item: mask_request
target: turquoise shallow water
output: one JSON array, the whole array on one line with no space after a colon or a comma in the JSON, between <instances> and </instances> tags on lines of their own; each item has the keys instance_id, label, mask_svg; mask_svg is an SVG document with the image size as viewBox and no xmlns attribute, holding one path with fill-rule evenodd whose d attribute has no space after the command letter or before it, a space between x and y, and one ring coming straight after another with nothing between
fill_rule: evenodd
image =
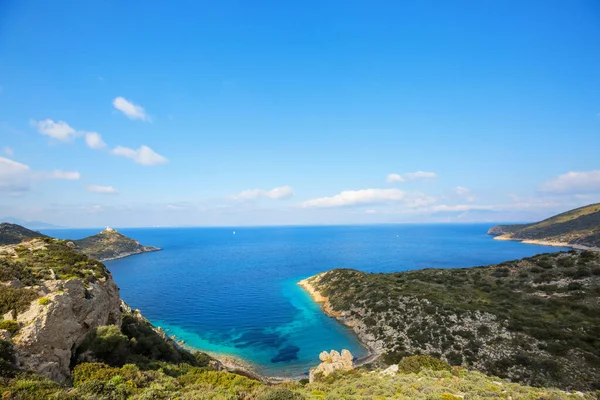
<instances>
[{"instance_id":1,"label":"turquoise shallow water","mask_svg":"<svg viewBox=\"0 0 600 400\"><path fill-rule=\"evenodd\" d=\"M496 241L486 234L491 224L420 225L238 228L159 228L119 229L122 233L137 239L142 243L162 247L163 251L143 254L106 263L121 290L121 295L133 308L139 308L148 319L191 346L209 351L237 356L255 363L259 372L271 375L296 376L307 372L317 362L320 351L346 348L359 358L367 352L358 342L353 333L322 313L319 307L297 283L301 279L332 268L353 268L369 272L388 272L427 268L451 268L484 265L562 249L554 247L527 245L516 242ZM75 239L96 233L97 229L49 230L43 232L58 237Z\"/></svg>"}]
</instances>

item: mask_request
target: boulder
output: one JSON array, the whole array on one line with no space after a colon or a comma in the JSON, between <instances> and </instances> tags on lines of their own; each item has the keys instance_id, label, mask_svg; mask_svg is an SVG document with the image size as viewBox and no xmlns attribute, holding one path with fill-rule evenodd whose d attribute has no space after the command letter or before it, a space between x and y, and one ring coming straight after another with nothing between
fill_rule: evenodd
<instances>
[{"instance_id":1,"label":"boulder","mask_svg":"<svg viewBox=\"0 0 600 400\"><path fill-rule=\"evenodd\" d=\"M22 327L13 338L17 363L20 368L32 370L57 382L68 382L70 378L69 368L72 355L90 332L103 325L121 325L120 299L117 286L110 276L106 279L90 283L77 279L55 282L45 281L43 286L47 288L64 288L64 290L51 291L45 297L45 301L41 302L36 299L31 304L29 310L16 316Z\"/></svg>"},{"instance_id":2,"label":"boulder","mask_svg":"<svg viewBox=\"0 0 600 400\"><path fill-rule=\"evenodd\" d=\"M354 367L352 354L344 348L341 353L335 350L331 350L331 352L324 351L320 353L319 358L322 362L316 367L309 370L309 381L312 382L315 380L317 374L322 374L323 376L327 376L338 370L345 371L352 370Z\"/></svg>"}]
</instances>

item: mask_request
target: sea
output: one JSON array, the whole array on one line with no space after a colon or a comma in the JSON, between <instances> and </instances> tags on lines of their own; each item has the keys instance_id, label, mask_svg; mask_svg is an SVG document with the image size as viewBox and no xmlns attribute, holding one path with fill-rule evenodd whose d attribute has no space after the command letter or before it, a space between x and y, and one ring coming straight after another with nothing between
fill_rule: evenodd
<instances>
[{"instance_id":1,"label":"sea","mask_svg":"<svg viewBox=\"0 0 600 400\"><path fill-rule=\"evenodd\" d=\"M203 228L121 228L120 232L146 245L159 246L163 251L141 254L105 263L120 288L121 297L132 307L140 310L146 318L188 346L215 354L232 356L249 362L257 372L271 376L295 377L307 374L310 367L317 365L319 352L347 349L358 359L368 354L351 330L323 314L319 307L297 283L301 279L335 268L350 268L371 273L380 273L435 268L461 268L491 264L547 252L554 252L569 249L493 240L486 232L493 224L403 224L393 225ZM43 233L65 239L78 239L97 233L102 229L46 229Z\"/></svg>"}]
</instances>

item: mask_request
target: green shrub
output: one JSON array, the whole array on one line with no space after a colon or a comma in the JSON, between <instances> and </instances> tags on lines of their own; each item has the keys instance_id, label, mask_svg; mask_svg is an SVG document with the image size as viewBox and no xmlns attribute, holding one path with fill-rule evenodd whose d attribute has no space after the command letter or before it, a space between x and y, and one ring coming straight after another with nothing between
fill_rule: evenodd
<instances>
[{"instance_id":1,"label":"green shrub","mask_svg":"<svg viewBox=\"0 0 600 400\"><path fill-rule=\"evenodd\" d=\"M11 320L3 320L1 321L0 322L0 329L3 329L8 331L12 334L16 333L19 329L19 325L17 321Z\"/></svg>"},{"instance_id":2,"label":"green shrub","mask_svg":"<svg viewBox=\"0 0 600 400\"><path fill-rule=\"evenodd\" d=\"M129 356L129 339L121 332L117 326L113 325L99 327L88 336L78 351L80 352L91 351L95 358L111 366L122 366L127 360Z\"/></svg>"},{"instance_id":3,"label":"green shrub","mask_svg":"<svg viewBox=\"0 0 600 400\"><path fill-rule=\"evenodd\" d=\"M81 384L90 380L95 380L105 382L109 381L112 378L120 374L120 369L111 367L103 363L83 363L76 366L73 370L73 382L75 387L77 387Z\"/></svg>"},{"instance_id":4,"label":"green shrub","mask_svg":"<svg viewBox=\"0 0 600 400\"><path fill-rule=\"evenodd\" d=\"M0 339L0 377L9 377L14 375L15 370L14 363L15 361L13 348L11 343ZM0 381L1 384L1 378Z\"/></svg>"},{"instance_id":5,"label":"green shrub","mask_svg":"<svg viewBox=\"0 0 600 400\"><path fill-rule=\"evenodd\" d=\"M38 299L38 305L46 305L50 303L50 299L47 297L41 297L43 298Z\"/></svg>"},{"instance_id":6,"label":"green shrub","mask_svg":"<svg viewBox=\"0 0 600 400\"><path fill-rule=\"evenodd\" d=\"M15 310L19 313L24 312L28 310L32 301L38 297L38 294L35 290L23 288L17 288L5 286L0 286L0 314L4 314L11 310Z\"/></svg>"},{"instance_id":7,"label":"green shrub","mask_svg":"<svg viewBox=\"0 0 600 400\"><path fill-rule=\"evenodd\" d=\"M451 371L451 366L447 362L430 356L422 355L417 356L412 356L403 358L398 364L399 372L404 373L417 373L423 369L428 369L436 371L443 371L441 370Z\"/></svg>"},{"instance_id":8,"label":"green shrub","mask_svg":"<svg viewBox=\"0 0 600 400\"><path fill-rule=\"evenodd\" d=\"M306 397L298 393L293 392L288 389L275 389L266 392L258 396L256 400L302 400Z\"/></svg>"}]
</instances>

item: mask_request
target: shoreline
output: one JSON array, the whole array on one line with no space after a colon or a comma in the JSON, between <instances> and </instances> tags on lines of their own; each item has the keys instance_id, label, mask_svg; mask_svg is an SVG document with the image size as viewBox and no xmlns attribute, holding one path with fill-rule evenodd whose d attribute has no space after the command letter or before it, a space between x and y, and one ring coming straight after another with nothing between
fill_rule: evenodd
<instances>
[{"instance_id":1,"label":"shoreline","mask_svg":"<svg viewBox=\"0 0 600 400\"><path fill-rule=\"evenodd\" d=\"M355 368L372 362L378 359L383 354L373 347L374 346L369 345L367 340L358 332L354 330L354 326L341 317L341 312L334 311L331 306L328 298L324 296L317 290L314 287L309 281L320 274L316 275L302 280L296 283L305 290L315 302L321 304L321 310L328 316L335 319L339 323L352 330L352 331L356 336L358 341L367 351L367 355L358 359L354 363Z\"/></svg>"},{"instance_id":2,"label":"shoreline","mask_svg":"<svg viewBox=\"0 0 600 400\"><path fill-rule=\"evenodd\" d=\"M566 242L561 242L544 240L530 239L523 239L513 238L509 235L505 234L503 235L496 236L492 239L503 241L517 241L526 244L541 245L545 246L560 247L565 247L573 249L582 250L586 250L600 252L600 247L594 247L577 244L574 244Z\"/></svg>"},{"instance_id":3,"label":"shoreline","mask_svg":"<svg viewBox=\"0 0 600 400\"><path fill-rule=\"evenodd\" d=\"M181 342L175 335L169 337L179 346L191 352L196 351L203 352L216 360L224 370L233 373L241 373L241 374L264 383L273 384L277 384L285 382L294 382L308 377L308 375L303 375L287 377L281 376L273 376L262 374L256 371L257 365L248 360L241 357L229 354L203 350Z\"/></svg>"}]
</instances>

